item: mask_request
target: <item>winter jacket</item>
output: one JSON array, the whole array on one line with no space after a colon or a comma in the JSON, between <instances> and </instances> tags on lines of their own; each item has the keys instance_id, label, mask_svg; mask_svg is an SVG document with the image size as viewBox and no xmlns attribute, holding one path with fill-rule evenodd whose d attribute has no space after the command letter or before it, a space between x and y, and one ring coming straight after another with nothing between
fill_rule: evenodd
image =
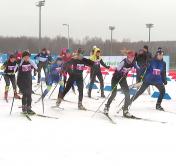
<instances>
[{"instance_id":1,"label":"winter jacket","mask_svg":"<svg viewBox=\"0 0 176 166\"><path fill-rule=\"evenodd\" d=\"M167 84L166 73L166 63L162 60L158 60L155 58L153 58L149 64L149 65L146 72L144 79L144 83L145 82L152 85L156 85Z\"/></svg>"}]
</instances>

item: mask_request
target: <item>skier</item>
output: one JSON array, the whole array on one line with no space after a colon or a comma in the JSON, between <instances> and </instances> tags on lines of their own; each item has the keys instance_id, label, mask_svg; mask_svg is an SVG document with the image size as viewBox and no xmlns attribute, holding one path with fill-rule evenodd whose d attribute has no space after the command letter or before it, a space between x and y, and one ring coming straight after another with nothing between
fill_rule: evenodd
<instances>
[{"instance_id":1,"label":"skier","mask_svg":"<svg viewBox=\"0 0 176 166\"><path fill-rule=\"evenodd\" d=\"M71 49L65 48L63 48L60 55L62 59L63 63L65 63L69 62L72 58L72 53ZM64 80L64 88L66 86L67 80L67 75L70 73L68 72L64 72L63 74ZM75 94L75 89L73 84L72 86L72 89ZM68 68L66 71L68 70L69 71L69 68L71 68L71 66L66 67Z\"/></svg>"},{"instance_id":2,"label":"skier","mask_svg":"<svg viewBox=\"0 0 176 166\"><path fill-rule=\"evenodd\" d=\"M128 73L133 67L138 68L137 64L135 60L135 52L133 51L128 51L127 54L127 58L123 59L117 67L113 75L111 82L112 90L111 95L106 104L105 103L104 113L108 115L109 110L110 106L110 105L116 96L117 92L117 84L119 83L123 92L124 92L125 96L125 101L123 109L123 116L129 118L133 117L134 116L130 114L128 110L128 107L130 103L130 98L129 89L126 78Z\"/></svg>"},{"instance_id":3,"label":"skier","mask_svg":"<svg viewBox=\"0 0 176 166\"><path fill-rule=\"evenodd\" d=\"M32 100L31 96L32 94L32 75L31 73L33 68L37 70L37 68L36 64L32 61L30 59L30 53L26 51L24 51L22 55L22 59L19 63L18 69L17 84L23 96L22 97L22 112L25 114L34 115L35 113L35 112L31 110L31 104Z\"/></svg>"},{"instance_id":4,"label":"skier","mask_svg":"<svg viewBox=\"0 0 176 166\"><path fill-rule=\"evenodd\" d=\"M48 52L46 48L43 48L41 53L40 53L34 57L35 60L36 58L39 62L37 66L38 66L38 81L37 82L39 85L41 77L41 72L42 68L43 68L45 76L46 78L46 74L47 70L46 72L48 65L48 64L52 62L52 58L50 54L48 54Z\"/></svg>"},{"instance_id":5,"label":"skier","mask_svg":"<svg viewBox=\"0 0 176 166\"><path fill-rule=\"evenodd\" d=\"M81 110L86 110L86 108L82 105L83 95L83 72L85 65L88 66L93 66L94 62L88 59L84 58L83 57L83 51L80 47L76 53L71 60L63 65L64 69L71 65L72 67L72 69L66 69L69 70L70 75L67 82L66 86L62 94L59 95L57 100L56 105L59 106L62 101L62 100L71 88L71 87L75 81L78 88L79 93L78 104L78 109Z\"/></svg>"},{"instance_id":6,"label":"skier","mask_svg":"<svg viewBox=\"0 0 176 166\"><path fill-rule=\"evenodd\" d=\"M95 48L94 50L94 54L92 56L91 54L90 61L91 59L94 63L94 64L91 68L91 74L90 74L91 76L89 88L88 93L88 97L92 98L91 97L91 93L93 85L95 81L96 76L97 76L100 82L101 96L101 97L105 98L104 91L104 82L103 77L101 71L100 65L101 65L108 69L111 67L109 66L107 66L103 61L101 56L101 52L99 48Z\"/></svg>"},{"instance_id":7,"label":"skier","mask_svg":"<svg viewBox=\"0 0 176 166\"><path fill-rule=\"evenodd\" d=\"M136 79L138 79L135 81L140 82L142 81L142 77L144 74L148 65L148 64L152 58L152 54L148 51L148 46L145 45L144 48L139 51L139 54L137 54L136 59L138 66L140 67L137 71L137 75Z\"/></svg>"},{"instance_id":8,"label":"skier","mask_svg":"<svg viewBox=\"0 0 176 166\"><path fill-rule=\"evenodd\" d=\"M44 99L45 97L51 89L53 84L54 83L58 83L60 86L59 91L59 95L62 91L63 93L64 87L64 83L62 79L63 70L62 69L63 61L62 63L62 59L63 58L59 57L54 61L56 62L52 63L49 69L46 79L46 83L47 87L44 91L41 97L37 102L41 101L40 100L40 99Z\"/></svg>"},{"instance_id":9,"label":"skier","mask_svg":"<svg viewBox=\"0 0 176 166\"><path fill-rule=\"evenodd\" d=\"M17 69L18 64L17 66L16 56L12 54L11 54L8 60L5 62L4 63L1 67L1 70L4 70L4 74L3 74L6 85L5 86L4 98L8 103L8 94L10 83L11 82L13 87L14 93L14 98L19 99L20 99L20 97L17 93L16 78L15 74Z\"/></svg>"},{"instance_id":10,"label":"skier","mask_svg":"<svg viewBox=\"0 0 176 166\"><path fill-rule=\"evenodd\" d=\"M137 93L131 99L131 103L139 97L149 86L149 85L153 85L159 90L160 94L157 101L156 105L156 109L161 111L165 111L164 110L161 106L162 100L164 96L165 92L165 85L167 85L166 72L166 64L163 60L163 55L164 55L163 51L159 50L160 51L157 51L155 56L151 61L148 66L147 69L144 79L144 81L141 87Z\"/></svg>"}]
</instances>

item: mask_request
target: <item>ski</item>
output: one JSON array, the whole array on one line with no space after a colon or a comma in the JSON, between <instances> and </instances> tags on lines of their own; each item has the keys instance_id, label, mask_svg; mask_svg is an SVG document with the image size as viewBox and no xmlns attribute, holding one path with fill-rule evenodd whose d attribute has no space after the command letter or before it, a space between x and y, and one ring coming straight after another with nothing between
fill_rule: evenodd
<instances>
[{"instance_id":1,"label":"ski","mask_svg":"<svg viewBox=\"0 0 176 166\"><path fill-rule=\"evenodd\" d=\"M130 117L118 116L116 114L116 117L118 117L126 119L138 120L150 122L158 123L165 124L169 122L155 120L151 119L143 118L134 116Z\"/></svg>"},{"instance_id":2,"label":"ski","mask_svg":"<svg viewBox=\"0 0 176 166\"><path fill-rule=\"evenodd\" d=\"M99 100L101 98L97 97L92 97L84 96L84 97L94 100Z\"/></svg>"},{"instance_id":3,"label":"ski","mask_svg":"<svg viewBox=\"0 0 176 166\"><path fill-rule=\"evenodd\" d=\"M29 121L33 121L32 120L28 114L21 113L21 115L25 116Z\"/></svg>"},{"instance_id":4,"label":"ski","mask_svg":"<svg viewBox=\"0 0 176 166\"><path fill-rule=\"evenodd\" d=\"M57 106L51 106L52 109L55 109L64 110L64 108Z\"/></svg>"},{"instance_id":5,"label":"ski","mask_svg":"<svg viewBox=\"0 0 176 166\"><path fill-rule=\"evenodd\" d=\"M116 122L109 116L110 115L102 112L101 112L104 116L105 114L105 116L112 124L116 124Z\"/></svg>"},{"instance_id":6,"label":"ski","mask_svg":"<svg viewBox=\"0 0 176 166\"><path fill-rule=\"evenodd\" d=\"M42 117L45 118L54 119L58 119L60 118L56 117L45 115L39 114L35 113L37 114L34 114L34 116ZM33 115L32 114L32 116L33 116Z\"/></svg>"}]
</instances>

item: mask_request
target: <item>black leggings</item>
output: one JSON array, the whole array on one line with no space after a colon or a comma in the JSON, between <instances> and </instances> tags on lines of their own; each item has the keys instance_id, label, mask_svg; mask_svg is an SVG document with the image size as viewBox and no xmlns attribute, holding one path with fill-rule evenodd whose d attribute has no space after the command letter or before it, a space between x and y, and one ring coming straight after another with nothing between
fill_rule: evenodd
<instances>
[{"instance_id":1,"label":"black leggings","mask_svg":"<svg viewBox=\"0 0 176 166\"><path fill-rule=\"evenodd\" d=\"M79 93L79 97L78 98L79 102L82 102L83 96L83 86L84 88L83 83L83 76L81 75L70 75L69 79L68 80L65 88L62 94L59 95L59 97L64 98L64 96L68 93L72 86L73 86L73 85L75 81L78 88Z\"/></svg>"},{"instance_id":2,"label":"black leggings","mask_svg":"<svg viewBox=\"0 0 176 166\"><path fill-rule=\"evenodd\" d=\"M89 86L89 90L92 90L93 85L95 81L96 77L97 75L97 77L100 82L100 87L101 91L104 91L104 82L103 77L101 71L97 72L93 70L91 70L90 77L91 75L90 85Z\"/></svg>"},{"instance_id":3,"label":"black leggings","mask_svg":"<svg viewBox=\"0 0 176 166\"><path fill-rule=\"evenodd\" d=\"M25 92L23 94L22 101L22 105L26 106L31 107L32 100L31 93Z\"/></svg>"},{"instance_id":4,"label":"black leggings","mask_svg":"<svg viewBox=\"0 0 176 166\"><path fill-rule=\"evenodd\" d=\"M111 82L112 90L110 98L108 99L107 106L109 107L112 102L116 96L117 92L117 84L119 83L123 92L125 96L125 100L124 109L128 109L128 107L130 103L130 98L129 89L126 78L121 77L113 76Z\"/></svg>"},{"instance_id":5,"label":"black leggings","mask_svg":"<svg viewBox=\"0 0 176 166\"><path fill-rule=\"evenodd\" d=\"M15 75L10 75L6 74L5 73L4 78L6 85L6 87L9 87L10 85L10 83L11 81L14 91L16 91L16 79Z\"/></svg>"},{"instance_id":6,"label":"black leggings","mask_svg":"<svg viewBox=\"0 0 176 166\"><path fill-rule=\"evenodd\" d=\"M144 82L141 87L137 92L136 95L135 95L132 97L130 102L132 103L135 99L136 100L142 93L143 95L143 92L151 85ZM162 85L153 85L159 90L160 94L157 101L157 104L161 104L162 101L165 94L165 87L162 83Z\"/></svg>"}]
</instances>

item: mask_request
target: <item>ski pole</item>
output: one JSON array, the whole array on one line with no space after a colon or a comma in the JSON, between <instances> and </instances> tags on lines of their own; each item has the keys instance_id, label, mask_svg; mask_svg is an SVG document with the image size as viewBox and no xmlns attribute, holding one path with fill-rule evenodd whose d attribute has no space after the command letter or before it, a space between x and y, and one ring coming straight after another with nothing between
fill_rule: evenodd
<instances>
[{"instance_id":1,"label":"ski pole","mask_svg":"<svg viewBox=\"0 0 176 166\"><path fill-rule=\"evenodd\" d=\"M43 115L44 113L44 101L43 97L42 98L42 103ZM42 79L41 81L41 88L42 96L43 96L43 88Z\"/></svg>"},{"instance_id":2,"label":"ski pole","mask_svg":"<svg viewBox=\"0 0 176 166\"><path fill-rule=\"evenodd\" d=\"M60 82L58 82L51 93L49 97L49 100L57 87L59 83Z\"/></svg>"},{"instance_id":3,"label":"ski pole","mask_svg":"<svg viewBox=\"0 0 176 166\"><path fill-rule=\"evenodd\" d=\"M93 118L98 111L99 113L99 110L101 107L106 101L110 96L116 87L117 87L118 83L122 82L120 81L125 77L123 76L117 83L109 94L100 105L93 115L92 116Z\"/></svg>"},{"instance_id":4,"label":"ski pole","mask_svg":"<svg viewBox=\"0 0 176 166\"><path fill-rule=\"evenodd\" d=\"M13 96L13 98L11 106L10 115L11 115L14 103L15 96Z\"/></svg>"}]
</instances>

